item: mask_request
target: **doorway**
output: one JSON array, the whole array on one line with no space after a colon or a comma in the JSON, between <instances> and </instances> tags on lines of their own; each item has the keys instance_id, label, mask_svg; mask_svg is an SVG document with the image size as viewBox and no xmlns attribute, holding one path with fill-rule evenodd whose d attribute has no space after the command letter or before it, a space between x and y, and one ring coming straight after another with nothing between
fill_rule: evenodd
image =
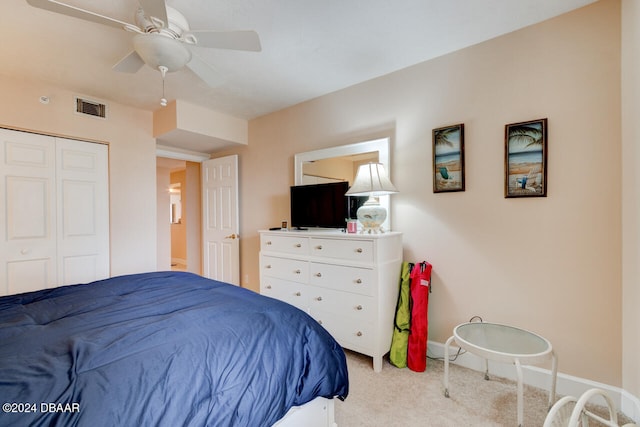
<instances>
[{"instance_id":1,"label":"doorway","mask_svg":"<svg viewBox=\"0 0 640 427\"><path fill-rule=\"evenodd\" d=\"M169 219L171 231L170 237L171 243L171 270L176 271L187 271L187 246L186 225L184 220L187 212L183 208L182 192L183 185L186 192L186 164L185 164L170 170L169 196L170 200L169 211Z\"/></svg>"},{"instance_id":2,"label":"doorway","mask_svg":"<svg viewBox=\"0 0 640 427\"><path fill-rule=\"evenodd\" d=\"M157 270L180 269L214 279L240 285L238 211L238 155L195 161L161 157L158 152L157 163ZM186 254L182 255L179 251L183 248L175 235L183 227L186 244Z\"/></svg>"},{"instance_id":3,"label":"doorway","mask_svg":"<svg viewBox=\"0 0 640 427\"><path fill-rule=\"evenodd\" d=\"M157 209L158 239L158 270L186 271L201 274L201 250L200 225L201 221L200 192L200 163L183 160L157 157L157 182L158 204Z\"/></svg>"}]
</instances>

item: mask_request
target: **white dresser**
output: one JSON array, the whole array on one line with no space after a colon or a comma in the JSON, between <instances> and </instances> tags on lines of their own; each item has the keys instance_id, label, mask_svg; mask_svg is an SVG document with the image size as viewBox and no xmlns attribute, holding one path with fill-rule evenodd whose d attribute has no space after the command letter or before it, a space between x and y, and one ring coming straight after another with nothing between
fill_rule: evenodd
<instances>
[{"instance_id":1,"label":"white dresser","mask_svg":"<svg viewBox=\"0 0 640 427\"><path fill-rule=\"evenodd\" d=\"M307 312L328 330L342 347L373 357L373 366L376 373L382 370L382 358L390 349L394 318L399 288L399 278L402 259L402 234L398 232L389 232L382 234L349 234L338 231L260 231L260 290L261 294L285 301Z\"/></svg>"}]
</instances>

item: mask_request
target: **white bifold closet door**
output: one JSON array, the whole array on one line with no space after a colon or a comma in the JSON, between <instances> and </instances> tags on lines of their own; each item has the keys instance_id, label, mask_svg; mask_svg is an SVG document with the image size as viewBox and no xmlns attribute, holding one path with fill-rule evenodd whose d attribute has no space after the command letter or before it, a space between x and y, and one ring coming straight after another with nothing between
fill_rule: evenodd
<instances>
[{"instance_id":1,"label":"white bifold closet door","mask_svg":"<svg viewBox=\"0 0 640 427\"><path fill-rule=\"evenodd\" d=\"M1 146L0 151L0 200L4 205L0 212L0 295L12 294L69 284L82 283L109 277L109 204L108 181L108 146L101 144L59 138L24 132L0 129Z\"/></svg>"}]
</instances>

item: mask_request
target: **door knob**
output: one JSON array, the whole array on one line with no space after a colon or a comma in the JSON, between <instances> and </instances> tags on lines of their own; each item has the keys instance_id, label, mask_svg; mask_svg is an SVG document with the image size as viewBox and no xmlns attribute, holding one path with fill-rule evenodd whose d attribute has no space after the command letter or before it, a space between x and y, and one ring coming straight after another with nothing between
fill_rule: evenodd
<instances>
[{"instance_id":1,"label":"door knob","mask_svg":"<svg viewBox=\"0 0 640 427\"><path fill-rule=\"evenodd\" d=\"M232 239L232 240L240 237L238 236L240 235L238 235L234 233L233 234L226 236L225 235L225 239Z\"/></svg>"}]
</instances>

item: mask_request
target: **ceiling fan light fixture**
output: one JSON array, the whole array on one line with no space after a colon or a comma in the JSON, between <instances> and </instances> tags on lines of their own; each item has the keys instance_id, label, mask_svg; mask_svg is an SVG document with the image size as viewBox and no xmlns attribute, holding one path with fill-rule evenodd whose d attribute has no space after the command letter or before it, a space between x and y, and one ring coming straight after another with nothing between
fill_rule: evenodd
<instances>
[{"instance_id":1,"label":"ceiling fan light fixture","mask_svg":"<svg viewBox=\"0 0 640 427\"><path fill-rule=\"evenodd\" d=\"M184 67L191 59L191 52L184 44L177 40L158 34L140 34L135 36L133 42L135 50L145 63L155 70L160 66L166 67L168 72L174 72Z\"/></svg>"},{"instance_id":2,"label":"ceiling fan light fixture","mask_svg":"<svg viewBox=\"0 0 640 427\"><path fill-rule=\"evenodd\" d=\"M260 52L261 48L259 36L255 31L221 31L207 30L191 31L186 17L176 10L166 5L166 0L138 0L139 7L135 13L134 24L65 3L68 0L26 0L31 6L51 12L103 25L117 28L135 34L133 38L134 51L129 53L112 68L116 71L133 74L146 64L155 70L160 70L164 80L166 73L178 71L186 66L210 87L217 87L222 83L222 79L216 75L215 69L198 56L197 51L192 52L189 46L197 46L201 48L210 48ZM167 102L163 92L162 106Z\"/></svg>"}]
</instances>

